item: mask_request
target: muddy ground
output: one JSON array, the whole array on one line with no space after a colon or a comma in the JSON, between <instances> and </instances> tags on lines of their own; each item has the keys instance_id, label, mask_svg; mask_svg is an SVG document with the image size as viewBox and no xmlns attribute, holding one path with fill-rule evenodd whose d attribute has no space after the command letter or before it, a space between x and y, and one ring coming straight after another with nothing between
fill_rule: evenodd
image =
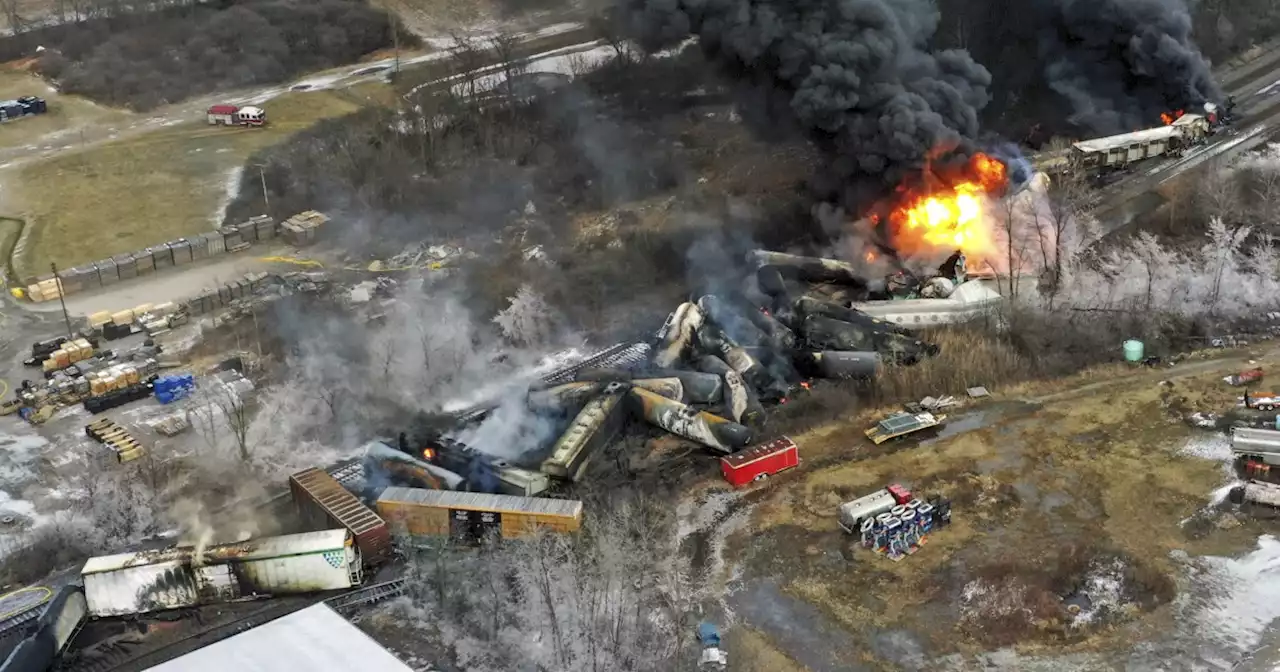
<instances>
[{"instance_id":1,"label":"muddy ground","mask_svg":"<svg viewBox=\"0 0 1280 672\"><path fill-rule=\"evenodd\" d=\"M721 606L753 657L776 656L801 670L966 668L993 664L986 651L1036 657L1086 656L1092 663L1060 669L1109 669L1138 642L1161 639L1185 610L1172 607L1186 587L1188 557L1238 555L1278 524L1210 508L1211 494L1230 481L1223 434L1193 429L1180 419L1185 409L1222 410L1232 405L1238 392L1220 379L1252 360L1280 364L1280 351L1222 353L1161 370L1111 368L1068 381L999 392L991 399L954 412L946 428L932 437L875 447L861 435L872 413L795 436L803 455L800 468L761 487L736 494L710 483L687 515L693 530L686 542L706 581L722 583L728 596ZM946 495L954 501L953 525L935 533L919 552L896 563L862 548L836 525L837 506L892 482L902 483L918 493Z\"/></svg>"}]
</instances>

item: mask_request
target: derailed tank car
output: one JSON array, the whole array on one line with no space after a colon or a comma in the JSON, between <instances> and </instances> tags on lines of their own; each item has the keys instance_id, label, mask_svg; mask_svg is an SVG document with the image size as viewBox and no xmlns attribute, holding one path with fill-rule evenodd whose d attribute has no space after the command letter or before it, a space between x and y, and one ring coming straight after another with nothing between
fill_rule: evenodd
<instances>
[{"instance_id":1,"label":"derailed tank car","mask_svg":"<svg viewBox=\"0 0 1280 672\"><path fill-rule=\"evenodd\" d=\"M361 556L349 529L335 529L208 546L198 553L195 546L177 546L163 549L96 557L87 561L81 572L90 614L95 617L128 615L223 602L250 596L296 594L351 588L363 580Z\"/></svg>"}]
</instances>

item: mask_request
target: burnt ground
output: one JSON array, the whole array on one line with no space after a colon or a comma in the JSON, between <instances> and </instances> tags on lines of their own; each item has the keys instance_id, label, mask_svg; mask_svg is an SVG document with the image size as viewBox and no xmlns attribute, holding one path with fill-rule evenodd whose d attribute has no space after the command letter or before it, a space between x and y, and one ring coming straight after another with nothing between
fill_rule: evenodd
<instances>
[{"instance_id":1,"label":"burnt ground","mask_svg":"<svg viewBox=\"0 0 1280 672\"><path fill-rule=\"evenodd\" d=\"M953 413L947 428L932 437L873 448L860 433L875 417L865 414L794 436L801 447L802 467L759 488L732 494L710 477L693 497L685 548L708 581L725 587L724 616L753 658L767 653L799 670L926 669L1007 647L1049 655L1122 653L1134 642L1150 639L1171 625L1182 574L1174 549L1193 555L1231 555L1250 547L1259 534L1275 530L1276 521L1223 514L1206 508L1211 493L1229 480L1224 462L1188 454L1182 447L1209 434L1186 426L1179 413L1185 409L1224 410L1239 392L1221 382L1221 376L1244 367L1249 354L1239 352L1163 370L1135 371L1116 367L1048 385L996 391L994 399ZM918 553L896 563L860 548L834 521L839 504L892 482L900 482L918 493L941 493L954 501L953 525L936 533ZM1275 352L1262 358L1264 365L1278 360Z\"/></svg>"}]
</instances>

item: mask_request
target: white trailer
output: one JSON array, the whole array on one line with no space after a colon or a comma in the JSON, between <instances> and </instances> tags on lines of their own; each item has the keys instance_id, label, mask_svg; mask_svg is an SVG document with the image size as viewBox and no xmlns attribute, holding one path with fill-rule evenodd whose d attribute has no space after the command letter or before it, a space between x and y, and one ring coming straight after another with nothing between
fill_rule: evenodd
<instances>
[{"instance_id":1,"label":"white trailer","mask_svg":"<svg viewBox=\"0 0 1280 672\"><path fill-rule=\"evenodd\" d=\"M1257 462L1274 466L1280 466L1280 431L1273 430L1246 428L1236 428L1232 431L1231 442L1231 448L1238 460Z\"/></svg>"},{"instance_id":2,"label":"white trailer","mask_svg":"<svg viewBox=\"0 0 1280 672\"><path fill-rule=\"evenodd\" d=\"M1189 147L1203 141L1209 134L1209 122L1203 115L1185 114L1166 126L1074 143L1071 149L1071 161L1080 167L1093 169L1122 168L1134 162L1165 155L1180 155Z\"/></svg>"},{"instance_id":3,"label":"white trailer","mask_svg":"<svg viewBox=\"0 0 1280 672\"><path fill-rule=\"evenodd\" d=\"M221 602L254 596L304 593L351 588L362 581L361 557L350 532L344 528L209 546L198 552L193 545L91 558L81 571L90 614L95 617L135 614Z\"/></svg>"}]
</instances>

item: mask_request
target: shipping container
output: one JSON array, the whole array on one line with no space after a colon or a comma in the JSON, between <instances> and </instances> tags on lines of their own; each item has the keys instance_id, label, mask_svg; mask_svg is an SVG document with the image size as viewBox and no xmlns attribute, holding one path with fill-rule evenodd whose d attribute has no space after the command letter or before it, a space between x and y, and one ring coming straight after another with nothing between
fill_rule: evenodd
<instances>
[{"instance_id":1,"label":"shipping container","mask_svg":"<svg viewBox=\"0 0 1280 672\"><path fill-rule=\"evenodd\" d=\"M754 481L761 480L787 469L799 466L798 446L790 438L782 437L777 439L744 449L721 458L722 473L727 482L736 487L741 487Z\"/></svg>"},{"instance_id":2,"label":"shipping container","mask_svg":"<svg viewBox=\"0 0 1280 672\"><path fill-rule=\"evenodd\" d=\"M201 235L189 239L188 242L191 258L193 262L199 261L209 257L208 242L205 236Z\"/></svg>"},{"instance_id":3,"label":"shipping container","mask_svg":"<svg viewBox=\"0 0 1280 672\"><path fill-rule=\"evenodd\" d=\"M96 617L129 615L221 602L254 596L298 594L350 588L360 584L363 578L360 555L348 530L336 529L207 546L198 556L194 545L90 558L81 571L90 614Z\"/></svg>"},{"instance_id":4,"label":"shipping container","mask_svg":"<svg viewBox=\"0 0 1280 672\"><path fill-rule=\"evenodd\" d=\"M112 259L116 266L119 280L127 280L137 277L137 261L133 254L125 254L115 255Z\"/></svg>"},{"instance_id":5,"label":"shipping container","mask_svg":"<svg viewBox=\"0 0 1280 672\"><path fill-rule=\"evenodd\" d=\"M172 267L174 263L173 253L168 244L161 244L147 248L152 257L155 268L160 269Z\"/></svg>"},{"instance_id":6,"label":"shipping container","mask_svg":"<svg viewBox=\"0 0 1280 672\"><path fill-rule=\"evenodd\" d=\"M234 228L239 231L244 242L253 243L258 241L256 224L252 222L244 222L234 226Z\"/></svg>"},{"instance_id":7,"label":"shipping container","mask_svg":"<svg viewBox=\"0 0 1280 672\"><path fill-rule=\"evenodd\" d=\"M397 487L387 487L378 499L376 507L394 535L409 543L446 536L467 541L475 541L490 535L511 539L530 535L544 529L559 532L575 532L580 528L583 506L581 501Z\"/></svg>"},{"instance_id":8,"label":"shipping container","mask_svg":"<svg viewBox=\"0 0 1280 672\"><path fill-rule=\"evenodd\" d=\"M222 230L222 235L225 247L226 250L230 250L243 243L244 242L243 237L239 231L232 227L227 227Z\"/></svg>"},{"instance_id":9,"label":"shipping container","mask_svg":"<svg viewBox=\"0 0 1280 672\"><path fill-rule=\"evenodd\" d=\"M97 281L100 284L112 284L120 281L120 271L115 268L115 259L101 259L93 262L93 268L97 269Z\"/></svg>"},{"instance_id":10,"label":"shipping container","mask_svg":"<svg viewBox=\"0 0 1280 672\"><path fill-rule=\"evenodd\" d=\"M207 242L207 248L210 257L222 254L226 252L225 237L221 232L215 231L204 235Z\"/></svg>"},{"instance_id":11,"label":"shipping container","mask_svg":"<svg viewBox=\"0 0 1280 672\"><path fill-rule=\"evenodd\" d=\"M330 529L336 526L344 527L351 532L366 564L375 565L386 559L391 549L390 535L385 521L341 485L327 471L311 468L290 476L289 483L295 508L303 522L311 529Z\"/></svg>"},{"instance_id":12,"label":"shipping container","mask_svg":"<svg viewBox=\"0 0 1280 672\"><path fill-rule=\"evenodd\" d=\"M155 268L154 260L149 249L144 249L133 253L137 275L141 276L149 274L154 272Z\"/></svg>"},{"instance_id":13,"label":"shipping container","mask_svg":"<svg viewBox=\"0 0 1280 672\"><path fill-rule=\"evenodd\" d=\"M184 238L171 242L167 244L171 252L174 265L189 264L192 260L192 252L190 243Z\"/></svg>"}]
</instances>

